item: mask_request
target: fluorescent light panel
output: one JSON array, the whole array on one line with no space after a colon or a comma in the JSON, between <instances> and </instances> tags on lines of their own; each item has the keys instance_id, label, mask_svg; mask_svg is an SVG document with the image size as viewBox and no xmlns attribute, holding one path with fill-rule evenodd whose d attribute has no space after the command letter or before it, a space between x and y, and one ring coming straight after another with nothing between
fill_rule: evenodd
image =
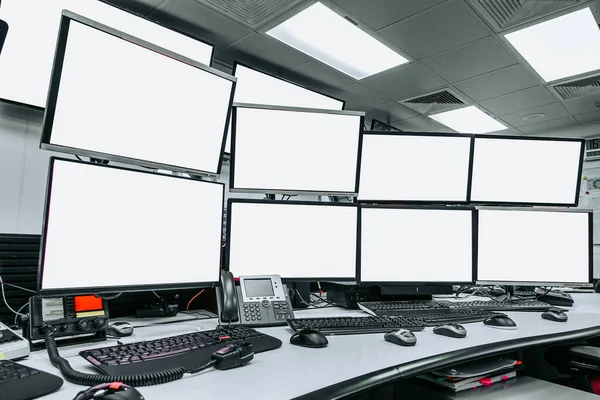
<instances>
[{"instance_id":1,"label":"fluorescent light panel","mask_svg":"<svg viewBox=\"0 0 600 400\"><path fill-rule=\"evenodd\" d=\"M600 30L590 8L585 8L505 35L505 37L516 50L546 82L552 81L573 76L600 69L600 53L598 49L600 42Z\"/></svg>"},{"instance_id":2,"label":"fluorescent light panel","mask_svg":"<svg viewBox=\"0 0 600 400\"><path fill-rule=\"evenodd\" d=\"M462 108L431 115L429 117L442 124L460 133L470 133L479 134L492 132L507 129L507 127L474 106L469 106Z\"/></svg>"},{"instance_id":3,"label":"fluorescent light panel","mask_svg":"<svg viewBox=\"0 0 600 400\"><path fill-rule=\"evenodd\" d=\"M318 2L311 6L267 32L267 34L304 53L356 79L361 79L408 62L408 60L321 3Z\"/></svg>"},{"instance_id":4,"label":"fluorescent light panel","mask_svg":"<svg viewBox=\"0 0 600 400\"><path fill-rule=\"evenodd\" d=\"M2 0L0 11L0 18L8 23L10 28L0 59L0 98L38 107L45 107L47 94L53 62L62 9L66 9L96 21L207 65L211 63L212 46L181 34L97 0Z\"/></svg>"}]
</instances>

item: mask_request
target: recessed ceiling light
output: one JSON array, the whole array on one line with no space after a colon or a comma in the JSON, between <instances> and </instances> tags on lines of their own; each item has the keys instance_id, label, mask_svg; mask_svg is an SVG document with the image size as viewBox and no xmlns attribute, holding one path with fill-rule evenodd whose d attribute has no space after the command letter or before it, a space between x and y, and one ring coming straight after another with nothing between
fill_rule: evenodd
<instances>
[{"instance_id":1,"label":"recessed ceiling light","mask_svg":"<svg viewBox=\"0 0 600 400\"><path fill-rule=\"evenodd\" d=\"M510 43L543 79L548 82L600 69L600 53L597 48L600 43L600 30L590 8L585 8L532 26L504 35Z\"/></svg>"},{"instance_id":2,"label":"recessed ceiling light","mask_svg":"<svg viewBox=\"0 0 600 400\"><path fill-rule=\"evenodd\" d=\"M446 126L460 133L474 133L479 134L492 132L507 129L507 127L474 106L466 107L449 111L431 115L429 117Z\"/></svg>"},{"instance_id":3,"label":"recessed ceiling light","mask_svg":"<svg viewBox=\"0 0 600 400\"><path fill-rule=\"evenodd\" d=\"M530 114L523 117L521 118L525 121L534 121L539 120L545 117L547 115L544 113L533 113L535 114Z\"/></svg>"},{"instance_id":4,"label":"recessed ceiling light","mask_svg":"<svg viewBox=\"0 0 600 400\"><path fill-rule=\"evenodd\" d=\"M266 33L276 39L356 79L361 79L391 68L409 62L406 58L392 50L352 23L321 3L318 2L290 18Z\"/></svg>"}]
</instances>

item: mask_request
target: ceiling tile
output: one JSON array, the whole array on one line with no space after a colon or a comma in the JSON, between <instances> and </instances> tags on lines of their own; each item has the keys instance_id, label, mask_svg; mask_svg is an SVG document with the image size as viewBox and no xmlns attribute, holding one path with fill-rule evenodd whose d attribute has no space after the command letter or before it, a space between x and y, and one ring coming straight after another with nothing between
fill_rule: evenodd
<instances>
[{"instance_id":1,"label":"ceiling tile","mask_svg":"<svg viewBox=\"0 0 600 400\"><path fill-rule=\"evenodd\" d=\"M398 102L391 102L385 103L371 108L366 111L366 115L368 119L376 119L380 121L388 124L392 121L396 121L411 118L417 116L418 114L407 108L397 103Z\"/></svg>"},{"instance_id":2,"label":"ceiling tile","mask_svg":"<svg viewBox=\"0 0 600 400\"><path fill-rule=\"evenodd\" d=\"M335 3L348 12L350 18L355 18L361 21L373 29L377 30L434 6L439 4L447 0L371 0L367 1L363 0L333 0Z\"/></svg>"},{"instance_id":3,"label":"ceiling tile","mask_svg":"<svg viewBox=\"0 0 600 400\"><path fill-rule=\"evenodd\" d=\"M420 94L445 85L444 81L418 63L412 63L407 65L402 66L389 70L361 80L361 84L372 89L393 100L403 100L414 95Z\"/></svg>"},{"instance_id":4,"label":"ceiling tile","mask_svg":"<svg viewBox=\"0 0 600 400\"><path fill-rule=\"evenodd\" d=\"M600 121L600 111L597 111L593 112L584 114L576 115L575 118L577 121L583 124L593 122Z\"/></svg>"},{"instance_id":5,"label":"ceiling tile","mask_svg":"<svg viewBox=\"0 0 600 400\"><path fill-rule=\"evenodd\" d=\"M481 102L480 104L493 114L500 116L555 102L556 100L548 91L547 89L541 86L536 86L527 89L501 96Z\"/></svg>"},{"instance_id":6,"label":"ceiling tile","mask_svg":"<svg viewBox=\"0 0 600 400\"><path fill-rule=\"evenodd\" d=\"M286 69L291 69L298 66L313 61L311 58L272 38L262 34L256 33L248 36L231 46L217 53L215 57L224 62L232 64L235 61L239 61L269 70L268 66L263 66L263 64L268 64Z\"/></svg>"},{"instance_id":7,"label":"ceiling tile","mask_svg":"<svg viewBox=\"0 0 600 400\"><path fill-rule=\"evenodd\" d=\"M108 0L108 2L118 7L126 9L142 15L147 15L160 5L165 0Z\"/></svg>"},{"instance_id":8,"label":"ceiling tile","mask_svg":"<svg viewBox=\"0 0 600 400\"><path fill-rule=\"evenodd\" d=\"M149 18L158 21L188 34L199 39L206 41L215 46L217 50L223 48L244 37L252 33L252 31L210 9L191 0L165 0L156 10L149 14Z\"/></svg>"},{"instance_id":9,"label":"ceiling tile","mask_svg":"<svg viewBox=\"0 0 600 400\"><path fill-rule=\"evenodd\" d=\"M404 131L415 132L427 132L431 131L438 130L448 131L449 129L445 125L441 124L434 120L428 117L418 116L413 118L392 122L391 125L395 127Z\"/></svg>"},{"instance_id":10,"label":"ceiling tile","mask_svg":"<svg viewBox=\"0 0 600 400\"><path fill-rule=\"evenodd\" d=\"M501 119L515 127L519 127L557 119L569 116L569 115L562 105L558 103L552 103L542 106L533 108L502 116ZM527 121L523 119L526 115L537 114L545 114L545 117L534 121Z\"/></svg>"},{"instance_id":11,"label":"ceiling tile","mask_svg":"<svg viewBox=\"0 0 600 400\"><path fill-rule=\"evenodd\" d=\"M571 114L576 115L593 112L597 111L596 103L600 102L600 96L597 95L593 96L587 96L564 101L562 103L567 109Z\"/></svg>"},{"instance_id":12,"label":"ceiling tile","mask_svg":"<svg viewBox=\"0 0 600 400\"><path fill-rule=\"evenodd\" d=\"M524 126L518 129L525 134L546 133L558 129L569 126L573 126L578 123L570 117L561 118L553 120L530 125Z\"/></svg>"},{"instance_id":13,"label":"ceiling tile","mask_svg":"<svg viewBox=\"0 0 600 400\"><path fill-rule=\"evenodd\" d=\"M407 19L377 31L383 36L415 58L422 59L465 44L490 35L490 30L472 10L462 0L452 0Z\"/></svg>"},{"instance_id":14,"label":"ceiling tile","mask_svg":"<svg viewBox=\"0 0 600 400\"><path fill-rule=\"evenodd\" d=\"M297 83L316 90L329 92L335 90L348 86L356 82L355 80L345 75L326 65L316 61L303 64L291 70L287 70L282 73L282 77Z\"/></svg>"},{"instance_id":15,"label":"ceiling tile","mask_svg":"<svg viewBox=\"0 0 600 400\"><path fill-rule=\"evenodd\" d=\"M475 101L481 101L507 94L531 87L535 86L538 84L521 65L516 65L454 84L460 90Z\"/></svg>"},{"instance_id":16,"label":"ceiling tile","mask_svg":"<svg viewBox=\"0 0 600 400\"><path fill-rule=\"evenodd\" d=\"M500 69L517 63L515 59L504 46L498 38L494 37L487 37L435 56L422 60L423 64L451 83L467 79Z\"/></svg>"},{"instance_id":17,"label":"ceiling tile","mask_svg":"<svg viewBox=\"0 0 600 400\"><path fill-rule=\"evenodd\" d=\"M345 109L357 111L365 110L379 104L387 102L389 100L385 98L361 85L357 83L332 92L330 94L335 97L346 101Z\"/></svg>"}]
</instances>

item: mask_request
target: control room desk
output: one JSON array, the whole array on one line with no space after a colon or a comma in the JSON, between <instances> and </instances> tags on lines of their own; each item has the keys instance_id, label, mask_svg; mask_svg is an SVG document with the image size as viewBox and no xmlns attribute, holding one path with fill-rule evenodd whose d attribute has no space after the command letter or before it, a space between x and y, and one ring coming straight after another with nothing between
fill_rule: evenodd
<instances>
[{"instance_id":1,"label":"control room desk","mask_svg":"<svg viewBox=\"0 0 600 400\"><path fill-rule=\"evenodd\" d=\"M415 347L403 347L384 341L383 334L329 336L329 347L318 349L302 348L288 344L291 331L288 327L262 328L258 330L283 340L283 345L280 349L256 355L253 361L246 366L228 371L208 370L193 376L188 375L179 381L139 389L148 400L159 399L288 399L297 397L319 399L340 398L452 364L532 346L557 343L600 336L600 294L574 294L575 304L569 313L569 319L565 324L543 320L538 312L517 312L507 313L518 325L516 330L493 329L480 323L465 324L469 334L462 340L435 335L430 327L416 333L418 341ZM140 340L185 333L196 330L214 329L218 323L215 319L202 320L137 328L133 338ZM115 342L111 340L106 342L61 348L61 355L69 360L73 367L81 371L95 371L88 363L76 354L81 349L111 345ZM336 308L297 311L297 317L365 315L359 311ZM60 374L49 362L46 351L31 354L24 364L56 374ZM71 399L82 387L66 382L60 390L44 398L48 400Z\"/></svg>"}]
</instances>

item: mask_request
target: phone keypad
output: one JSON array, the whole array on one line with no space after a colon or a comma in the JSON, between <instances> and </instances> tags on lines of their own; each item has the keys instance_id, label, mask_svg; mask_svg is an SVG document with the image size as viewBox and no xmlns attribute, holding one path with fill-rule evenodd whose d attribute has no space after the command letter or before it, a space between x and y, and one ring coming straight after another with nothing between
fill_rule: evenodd
<instances>
[{"instance_id":1,"label":"phone keypad","mask_svg":"<svg viewBox=\"0 0 600 400\"><path fill-rule=\"evenodd\" d=\"M243 304L244 314L244 319L246 322L255 321L260 321L262 320L262 316L260 308L260 303L256 302L254 303L245 303Z\"/></svg>"}]
</instances>

